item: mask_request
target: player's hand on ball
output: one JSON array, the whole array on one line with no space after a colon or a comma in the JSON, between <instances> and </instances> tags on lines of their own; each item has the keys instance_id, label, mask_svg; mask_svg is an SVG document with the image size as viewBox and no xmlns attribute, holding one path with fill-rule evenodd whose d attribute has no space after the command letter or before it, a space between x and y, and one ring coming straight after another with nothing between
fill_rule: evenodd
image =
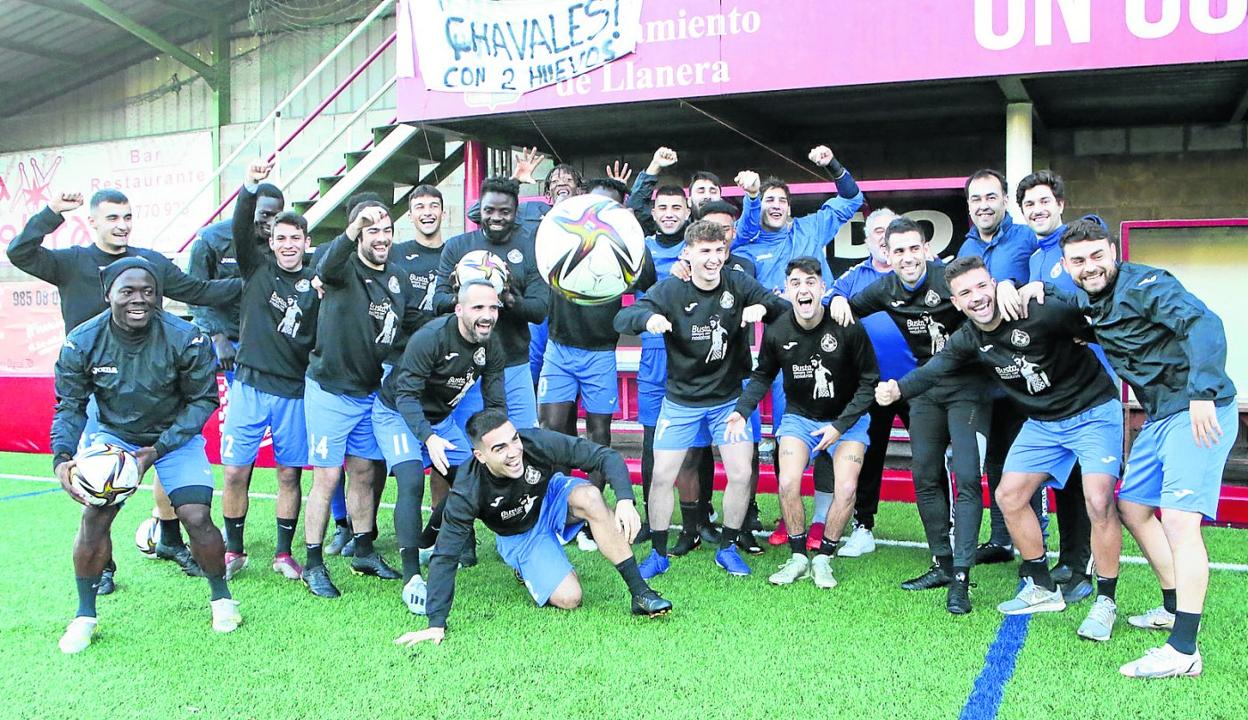
<instances>
[{"instance_id":1,"label":"player's hand on ball","mask_svg":"<svg viewBox=\"0 0 1248 720\"><path fill-rule=\"evenodd\" d=\"M439 473L446 475L449 469L449 462L446 453L447 450L453 450L457 447L452 443L436 434L432 434L426 441L426 447L429 453L430 460Z\"/></svg>"},{"instance_id":2,"label":"player's hand on ball","mask_svg":"<svg viewBox=\"0 0 1248 720\"><path fill-rule=\"evenodd\" d=\"M734 181L745 193L751 197L757 196L760 188L760 177L758 173L750 170L742 170L735 176Z\"/></svg>"},{"instance_id":3,"label":"player's hand on ball","mask_svg":"<svg viewBox=\"0 0 1248 720\"><path fill-rule=\"evenodd\" d=\"M430 642L436 645L441 644L445 636L445 628L440 628L431 627L424 630L411 632L406 633L394 640L394 644L409 647L413 647L423 642Z\"/></svg>"},{"instance_id":4,"label":"player's hand on ball","mask_svg":"<svg viewBox=\"0 0 1248 720\"><path fill-rule=\"evenodd\" d=\"M680 279L686 282L690 281L692 277L691 267L688 261L682 259L677 262L673 263L671 270L671 275Z\"/></svg>"},{"instance_id":5,"label":"player's hand on ball","mask_svg":"<svg viewBox=\"0 0 1248 720\"><path fill-rule=\"evenodd\" d=\"M81 207L84 201L84 196L80 193L53 193L48 203L49 209L58 214L63 214Z\"/></svg>"},{"instance_id":6,"label":"player's hand on ball","mask_svg":"<svg viewBox=\"0 0 1248 720\"><path fill-rule=\"evenodd\" d=\"M832 425L828 424L811 432L812 437L821 438L814 448L812 454L824 451L840 439L841 433Z\"/></svg>"},{"instance_id":7,"label":"player's hand on ball","mask_svg":"<svg viewBox=\"0 0 1248 720\"><path fill-rule=\"evenodd\" d=\"M888 380L877 384L875 395L877 403L882 406L887 406L900 400L901 395L897 380Z\"/></svg>"},{"instance_id":8,"label":"player's hand on ball","mask_svg":"<svg viewBox=\"0 0 1248 720\"><path fill-rule=\"evenodd\" d=\"M670 322L666 317L659 314L654 314L646 321L646 331L655 334L661 334L672 330L672 326Z\"/></svg>"},{"instance_id":9,"label":"player's hand on ball","mask_svg":"<svg viewBox=\"0 0 1248 720\"><path fill-rule=\"evenodd\" d=\"M1023 301L1019 292L1011 281L1003 280L997 284L996 297L997 304L1003 318L1008 321L1013 321L1027 317L1027 303Z\"/></svg>"},{"instance_id":10,"label":"player's hand on ball","mask_svg":"<svg viewBox=\"0 0 1248 720\"><path fill-rule=\"evenodd\" d=\"M641 527L641 520L633 502L629 500L619 500L616 505L614 513L616 522L619 529L630 544L634 541Z\"/></svg>"},{"instance_id":11,"label":"player's hand on ball","mask_svg":"<svg viewBox=\"0 0 1248 720\"><path fill-rule=\"evenodd\" d=\"M262 160L256 160L251 163L246 170L244 184L247 185L257 185L265 180L269 175L273 168L273 163Z\"/></svg>"},{"instance_id":12,"label":"player's hand on ball","mask_svg":"<svg viewBox=\"0 0 1248 720\"><path fill-rule=\"evenodd\" d=\"M154 447L149 447L140 448L133 453L138 463L138 474L141 479L148 469L152 467L158 458L157 451Z\"/></svg>"},{"instance_id":13,"label":"player's hand on ball","mask_svg":"<svg viewBox=\"0 0 1248 720\"><path fill-rule=\"evenodd\" d=\"M725 442L730 443L742 438L745 436L745 418L738 412L734 411L727 417L724 435Z\"/></svg>"},{"instance_id":14,"label":"player's hand on ball","mask_svg":"<svg viewBox=\"0 0 1248 720\"><path fill-rule=\"evenodd\" d=\"M833 320L842 326L847 326L855 322L848 300L842 296L834 296L829 304L829 314Z\"/></svg>"},{"instance_id":15,"label":"player's hand on ball","mask_svg":"<svg viewBox=\"0 0 1248 720\"><path fill-rule=\"evenodd\" d=\"M663 169L674 165L678 160L678 155L673 149L666 147L660 147L655 151L650 164L647 168L647 174L653 175L657 174Z\"/></svg>"},{"instance_id":16,"label":"player's hand on ball","mask_svg":"<svg viewBox=\"0 0 1248 720\"><path fill-rule=\"evenodd\" d=\"M78 503L85 506L88 505L85 495L71 482L73 468L74 468L77 462L71 459L64 462L56 466L55 473L60 483L63 490Z\"/></svg>"},{"instance_id":17,"label":"player's hand on ball","mask_svg":"<svg viewBox=\"0 0 1248 720\"><path fill-rule=\"evenodd\" d=\"M825 167L830 164L834 156L833 152L826 145L820 145L811 149L808 156L811 162L821 167Z\"/></svg>"},{"instance_id":18,"label":"player's hand on ball","mask_svg":"<svg viewBox=\"0 0 1248 720\"><path fill-rule=\"evenodd\" d=\"M742 312L742 319L741 326L744 327L749 323L760 322L765 318L767 309L765 305L761 304L754 304L744 308Z\"/></svg>"}]
</instances>

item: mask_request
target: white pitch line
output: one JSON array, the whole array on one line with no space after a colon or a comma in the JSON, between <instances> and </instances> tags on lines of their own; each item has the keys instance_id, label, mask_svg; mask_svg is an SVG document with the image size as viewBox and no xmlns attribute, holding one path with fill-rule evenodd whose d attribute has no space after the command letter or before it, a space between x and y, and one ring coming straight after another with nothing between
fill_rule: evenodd
<instances>
[{"instance_id":1,"label":"white pitch line","mask_svg":"<svg viewBox=\"0 0 1248 720\"><path fill-rule=\"evenodd\" d=\"M880 539L876 538L876 544L885 546L922 549L926 549L928 545L924 542ZM59 480L47 477L0 473L0 479L59 484ZM1209 562L1210 570L1215 570L1242 573L1248 573L1248 564ZM1135 556L1121 556L1120 562L1129 564L1142 565L1149 564L1146 558ZM276 500L278 495L266 493L249 493L249 497L255 499ZM391 503L381 503L378 508L387 509L394 509L395 505ZM1059 553L1050 551L1046 554L1050 558L1057 558ZM151 485L140 486L140 490L151 491ZM222 496L222 491L214 491L214 496ZM423 512L430 512L432 508L422 507ZM770 533L755 533L756 536L765 536ZM672 525L671 528L681 528L681 525ZM306 502L305 496L301 499Z\"/></svg>"}]
</instances>

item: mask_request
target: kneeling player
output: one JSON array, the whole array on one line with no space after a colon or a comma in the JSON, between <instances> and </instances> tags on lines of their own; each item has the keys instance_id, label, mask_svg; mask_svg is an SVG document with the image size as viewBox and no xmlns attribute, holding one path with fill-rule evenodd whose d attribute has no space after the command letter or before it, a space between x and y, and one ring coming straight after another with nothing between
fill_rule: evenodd
<instances>
[{"instance_id":1,"label":"kneeling player","mask_svg":"<svg viewBox=\"0 0 1248 720\"><path fill-rule=\"evenodd\" d=\"M499 556L518 573L536 604L571 610L581 605L581 585L561 545L571 540L588 521L602 555L614 564L630 590L633 614L653 616L667 613L673 605L649 587L641 576L629 544L640 528L640 518L635 509L629 473L620 453L588 441L541 429L516 430L502 410L488 408L470 417L465 430L472 443L474 459L460 468L445 505L444 521L430 564L426 606L430 628L401 636L395 643L411 645L424 641L442 641L453 598L457 562L475 519L480 518L495 534ZM558 472L559 467L572 467L605 475L618 499L614 513L607 506L600 491L587 481Z\"/></svg>"},{"instance_id":2,"label":"kneeling player","mask_svg":"<svg viewBox=\"0 0 1248 720\"><path fill-rule=\"evenodd\" d=\"M233 632L242 618L226 584L222 535L209 517L214 480L204 449L203 426L217 405L215 362L208 340L193 326L160 309L160 285L151 262L135 257L118 260L101 271L102 283L110 308L69 333L55 367L57 403L51 434L55 473L67 493L85 506L73 553L79 603L77 615L59 641L64 653L80 652L90 644L96 628L96 587L111 553L110 527L121 506L90 507L70 481L74 455L87 420L86 406L93 394L98 404L100 429L94 442L115 444L135 454L141 474L154 465L161 477L175 511L190 535L192 553L211 585L212 627L219 632Z\"/></svg>"},{"instance_id":3,"label":"kneeling player","mask_svg":"<svg viewBox=\"0 0 1248 720\"><path fill-rule=\"evenodd\" d=\"M787 409L777 431L780 503L792 556L769 579L770 583L783 586L812 575L817 586L828 590L837 584L830 567L844 528L853 512L858 478L868 441L869 418L867 414L880 373L870 342L860 325L840 326L820 304L826 289L819 260L809 256L789 261L785 293L794 309L766 327L756 369L727 423L726 434L739 436L745 432L745 421L782 370ZM813 563L808 559L805 515L800 490L802 475L812 456L825 452L833 457L835 479L834 499L826 518L825 531Z\"/></svg>"},{"instance_id":4,"label":"kneeling player","mask_svg":"<svg viewBox=\"0 0 1248 720\"><path fill-rule=\"evenodd\" d=\"M1109 640L1116 617L1115 593L1121 546L1121 527L1114 504L1114 489L1119 476L1123 412L1114 384L1086 343L1092 332L1081 312L1072 305L1055 301L1031 307L1025 318L1004 320L997 302L996 284L978 255L955 259L944 272L955 305L971 320L951 336L945 350L898 381L882 384L876 399L883 405L922 394L945 376L961 368L977 364L984 367L1028 418L1010 448L996 497L1023 562L1024 584L1015 598L997 606L1005 614L1026 614L1064 610L1067 605L1048 568L1041 529L1029 501L1044 483L1063 487L1076 460L1082 465L1084 499L1092 525L1092 549L1097 575L1097 598L1077 635L1096 641Z\"/></svg>"}]
</instances>

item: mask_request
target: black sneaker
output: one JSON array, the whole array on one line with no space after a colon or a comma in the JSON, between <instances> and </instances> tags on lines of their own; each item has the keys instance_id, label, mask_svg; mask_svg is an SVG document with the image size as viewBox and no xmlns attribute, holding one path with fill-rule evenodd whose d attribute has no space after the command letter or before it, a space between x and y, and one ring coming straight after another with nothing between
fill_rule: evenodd
<instances>
[{"instance_id":1,"label":"black sneaker","mask_svg":"<svg viewBox=\"0 0 1248 720\"><path fill-rule=\"evenodd\" d=\"M302 580L312 594L319 597L328 598L338 598L341 594L331 580L326 566L320 565L315 567L305 569L302 574Z\"/></svg>"},{"instance_id":2,"label":"black sneaker","mask_svg":"<svg viewBox=\"0 0 1248 720\"><path fill-rule=\"evenodd\" d=\"M714 546L718 546L720 539L720 534L712 524L708 523L703 523L698 529L698 533L703 543Z\"/></svg>"},{"instance_id":3,"label":"black sneaker","mask_svg":"<svg viewBox=\"0 0 1248 720\"><path fill-rule=\"evenodd\" d=\"M114 577L115 570L111 569L105 569L102 573L97 589L97 596L100 596L112 594L116 588Z\"/></svg>"},{"instance_id":4,"label":"black sneaker","mask_svg":"<svg viewBox=\"0 0 1248 720\"><path fill-rule=\"evenodd\" d=\"M650 527L648 522L643 521L636 537L631 544L638 545L649 542L651 536Z\"/></svg>"},{"instance_id":5,"label":"black sneaker","mask_svg":"<svg viewBox=\"0 0 1248 720\"><path fill-rule=\"evenodd\" d=\"M947 611L952 614L959 615L971 613L972 608L968 590L972 585L965 573L958 572L948 585L946 604Z\"/></svg>"},{"instance_id":6,"label":"black sneaker","mask_svg":"<svg viewBox=\"0 0 1248 720\"><path fill-rule=\"evenodd\" d=\"M655 590L649 588L643 592L632 596L631 611L633 615L642 615L653 617L664 615L671 611L673 606L671 602L661 597Z\"/></svg>"},{"instance_id":7,"label":"black sneaker","mask_svg":"<svg viewBox=\"0 0 1248 720\"><path fill-rule=\"evenodd\" d=\"M324 546L324 553L328 555L337 555L341 554L343 549L352 539L352 532L349 525L335 525L335 533L332 539L328 544Z\"/></svg>"},{"instance_id":8,"label":"black sneaker","mask_svg":"<svg viewBox=\"0 0 1248 720\"><path fill-rule=\"evenodd\" d=\"M937 564L933 564L925 573L921 575L901 583L902 590L914 591L927 590L947 586L952 580L951 575Z\"/></svg>"},{"instance_id":9,"label":"black sneaker","mask_svg":"<svg viewBox=\"0 0 1248 720\"><path fill-rule=\"evenodd\" d=\"M184 544L175 546L165 545L158 543L155 550L156 558L173 561L178 564L186 575L194 577L202 577L203 573L188 547Z\"/></svg>"},{"instance_id":10,"label":"black sneaker","mask_svg":"<svg viewBox=\"0 0 1248 720\"><path fill-rule=\"evenodd\" d=\"M402 574L391 567L386 563L380 553L375 551L367 556L354 556L351 562L352 572L356 574L374 576L384 580L394 580L402 578Z\"/></svg>"},{"instance_id":11,"label":"black sneaker","mask_svg":"<svg viewBox=\"0 0 1248 720\"><path fill-rule=\"evenodd\" d=\"M739 533L736 544L741 550L751 555L761 555L764 551L751 530L743 530Z\"/></svg>"},{"instance_id":12,"label":"black sneaker","mask_svg":"<svg viewBox=\"0 0 1248 720\"><path fill-rule=\"evenodd\" d=\"M669 555L674 556L682 556L686 555L701 545L702 541L701 537L696 533L682 531L679 535L675 546L670 550Z\"/></svg>"},{"instance_id":13,"label":"black sneaker","mask_svg":"<svg viewBox=\"0 0 1248 720\"><path fill-rule=\"evenodd\" d=\"M1054 582L1060 585L1064 585L1072 580L1074 574L1073 570L1070 566L1060 562L1051 569L1050 575Z\"/></svg>"},{"instance_id":14,"label":"black sneaker","mask_svg":"<svg viewBox=\"0 0 1248 720\"><path fill-rule=\"evenodd\" d=\"M353 535L347 541L341 548L338 554L343 557L354 557L355 553L355 543Z\"/></svg>"},{"instance_id":15,"label":"black sneaker","mask_svg":"<svg viewBox=\"0 0 1248 720\"><path fill-rule=\"evenodd\" d=\"M981 544L976 548L975 561L975 565L1008 563L1014 561L1014 550L1012 545L1001 545L991 542Z\"/></svg>"},{"instance_id":16,"label":"black sneaker","mask_svg":"<svg viewBox=\"0 0 1248 720\"><path fill-rule=\"evenodd\" d=\"M764 527L760 520L758 507L755 503L751 503L747 510L745 521L743 527L743 532L763 531Z\"/></svg>"}]
</instances>

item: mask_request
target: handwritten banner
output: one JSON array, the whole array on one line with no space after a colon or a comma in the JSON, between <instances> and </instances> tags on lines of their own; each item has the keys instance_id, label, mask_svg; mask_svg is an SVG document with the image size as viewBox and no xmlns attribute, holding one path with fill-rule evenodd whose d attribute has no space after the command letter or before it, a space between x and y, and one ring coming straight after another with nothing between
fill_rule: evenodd
<instances>
[{"instance_id":1,"label":"handwritten banner","mask_svg":"<svg viewBox=\"0 0 1248 720\"><path fill-rule=\"evenodd\" d=\"M408 0L400 9L400 26L411 30L421 75L427 90L451 93L489 93L521 95L532 90L577 77L634 51L640 35L642 0L519 0L508 2L482 0ZM411 53L411 43L401 41L399 55ZM414 67L400 63L401 75L404 67Z\"/></svg>"}]
</instances>

